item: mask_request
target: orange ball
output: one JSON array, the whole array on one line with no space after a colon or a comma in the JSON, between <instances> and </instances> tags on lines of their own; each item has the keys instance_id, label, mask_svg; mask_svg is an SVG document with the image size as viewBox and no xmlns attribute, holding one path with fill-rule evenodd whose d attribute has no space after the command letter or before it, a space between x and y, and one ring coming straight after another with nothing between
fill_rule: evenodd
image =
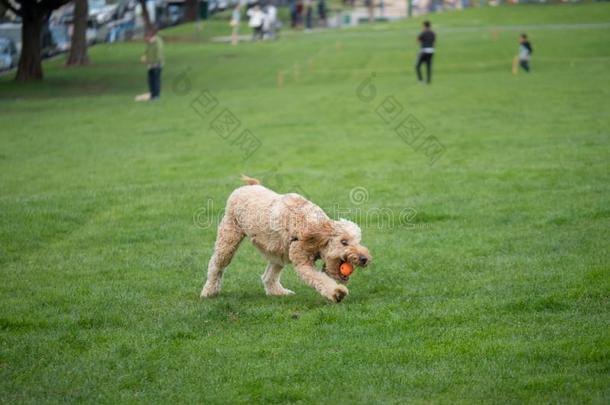
<instances>
[{"instance_id":1,"label":"orange ball","mask_svg":"<svg viewBox=\"0 0 610 405\"><path fill-rule=\"evenodd\" d=\"M341 274L346 277L351 275L352 274L354 269L353 268L352 264L348 262L343 262L340 266L340 268L339 269Z\"/></svg>"}]
</instances>

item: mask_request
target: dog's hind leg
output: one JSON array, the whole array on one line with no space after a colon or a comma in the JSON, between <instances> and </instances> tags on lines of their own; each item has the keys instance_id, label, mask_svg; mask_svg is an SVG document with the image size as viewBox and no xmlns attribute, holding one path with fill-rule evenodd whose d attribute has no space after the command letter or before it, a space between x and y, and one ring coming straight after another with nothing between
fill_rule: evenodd
<instances>
[{"instance_id":1,"label":"dog's hind leg","mask_svg":"<svg viewBox=\"0 0 610 405\"><path fill-rule=\"evenodd\" d=\"M267 266L265 271L261 277L265 290L267 295L279 296L295 294L290 290L283 287L280 282L281 273L284 266L276 264L269 262Z\"/></svg>"},{"instance_id":2,"label":"dog's hind leg","mask_svg":"<svg viewBox=\"0 0 610 405\"><path fill-rule=\"evenodd\" d=\"M245 235L242 230L232 217L225 215L222 220L218 228L217 238L215 244L214 252L208 264L207 280L201 292L201 297L211 297L216 295L220 292L224 270L230 263L240 243L243 239Z\"/></svg>"}]
</instances>

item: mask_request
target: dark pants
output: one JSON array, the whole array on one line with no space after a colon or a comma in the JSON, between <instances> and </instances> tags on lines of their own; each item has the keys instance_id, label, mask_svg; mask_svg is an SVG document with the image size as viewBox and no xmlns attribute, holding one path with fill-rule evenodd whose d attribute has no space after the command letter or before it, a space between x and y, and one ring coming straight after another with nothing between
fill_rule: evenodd
<instances>
[{"instance_id":1,"label":"dark pants","mask_svg":"<svg viewBox=\"0 0 610 405\"><path fill-rule=\"evenodd\" d=\"M148 69L148 82L149 90L151 97L151 99L155 99L159 98L160 94L161 86L161 75L162 67L152 67Z\"/></svg>"},{"instance_id":2,"label":"dark pants","mask_svg":"<svg viewBox=\"0 0 610 405\"><path fill-rule=\"evenodd\" d=\"M297 26L298 18L297 10L295 5L293 9L291 9L291 27L294 28Z\"/></svg>"},{"instance_id":3,"label":"dark pants","mask_svg":"<svg viewBox=\"0 0 610 405\"><path fill-rule=\"evenodd\" d=\"M253 30L253 40L262 40L263 38L263 25L259 25L261 26L254 27Z\"/></svg>"},{"instance_id":4,"label":"dark pants","mask_svg":"<svg viewBox=\"0 0 610 405\"><path fill-rule=\"evenodd\" d=\"M308 7L306 11L306 28L308 29L312 29L313 25L312 20L313 15L313 11L312 7Z\"/></svg>"},{"instance_id":5,"label":"dark pants","mask_svg":"<svg viewBox=\"0 0 610 405\"><path fill-rule=\"evenodd\" d=\"M423 81L421 70L421 66L424 62L426 64L427 82L430 83L431 79L431 75L432 61L433 53L428 53L420 52L417 62L416 67L417 76L419 81Z\"/></svg>"},{"instance_id":6,"label":"dark pants","mask_svg":"<svg viewBox=\"0 0 610 405\"><path fill-rule=\"evenodd\" d=\"M526 60L520 60L520 65L525 71L529 73L530 71L529 62Z\"/></svg>"}]
</instances>

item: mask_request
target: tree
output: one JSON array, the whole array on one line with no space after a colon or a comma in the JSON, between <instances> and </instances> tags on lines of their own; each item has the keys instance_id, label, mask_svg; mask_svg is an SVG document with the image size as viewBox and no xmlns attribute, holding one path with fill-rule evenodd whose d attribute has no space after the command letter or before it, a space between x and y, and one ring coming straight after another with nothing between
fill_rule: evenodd
<instances>
[{"instance_id":1,"label":"tree","mask_svg":"<svg viewBox=\"0 0 610 405\"><path fill-rule=\"evenodd\" d=\"M185 21L196 21L197 17L198 6L197 4L198 0L185 0L185 4L184 2L185 8Z\"/></svg>"},{"instance_id":2,"label":"tree","mask_svg":"<svg viewBox=\"0 0 610 405\"><path fill-rule=\"evenodd\" d=\"M89 64L89 60L87 50L87 40L86 35L87 31L88 11L88 0L74 0L74 17L70 51L66 64L69 66L80 66Z\"/></svg>"},{"instance_id":3,"label":"tree","mask_svg":"<svg viewBox=\"0 0 610 405\"><path fill-rule=\"evenodd\" d=\"M70 0L0 0L5 6L16 14L22 18L22 46L16 78L17 81L24 81L41 80L43 77L41 47L41 36L44 22L46 23L52 11L67 3Z\"/></svg>"},{"instance_id":4,"label":"tree","mask_svg":"<svg viewBox=\"0 0 610 405\"><path fill-rule=\"evenodd\" d=\"M154 27L151 22L147 7L146 6L146 0L139 0L142 10L142 15L144 22L146 32L151 32L154 28Z\"/></svg>"}]
</instances>

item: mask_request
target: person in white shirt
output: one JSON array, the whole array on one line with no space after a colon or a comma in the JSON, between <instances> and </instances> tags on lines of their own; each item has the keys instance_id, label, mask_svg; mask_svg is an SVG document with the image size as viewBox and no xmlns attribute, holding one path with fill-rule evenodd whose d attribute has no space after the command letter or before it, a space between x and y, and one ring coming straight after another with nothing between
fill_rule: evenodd
<instances>
[{"instance_id":1,"label":"person in white shirt","mask_svg":"<svg viewBox=\"0 0 610 405\"><path fill-rule=\"evenodd\" d=\"M259 5L256 5L248 10L247 14L249 17L249 25L253 30L253 40L262 39L263 28L263 24L265 16L261 9Z\"/></svg>"},{"instance_id":2,"label":"person in white shirt","mask_svg":"<svg viewBox=\"0 0 610 405\"><path fill-rule=\"evenodd\" d=\"M271 2L266 8L265 16L264 20L263 29L265 37L271 39L275 39L276 35L277 13L277 9Z\"/></svg>"}]
</instances>

